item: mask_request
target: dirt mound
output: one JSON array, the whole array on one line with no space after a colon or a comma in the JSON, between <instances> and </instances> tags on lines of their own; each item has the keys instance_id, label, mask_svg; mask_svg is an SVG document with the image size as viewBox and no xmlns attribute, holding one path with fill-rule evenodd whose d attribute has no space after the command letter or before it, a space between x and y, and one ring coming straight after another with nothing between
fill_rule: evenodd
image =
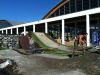
<instances>
[{"instance_id":1,"label":"dirt mound","mask_svg":"<svg viewBox=\"0 0 100 75\"><path fill-rule=\"evenodd\" d=\"M4 68L0 68L0 75L21 75L23 74L19 73L19 71L17 63L12 60L10 60L12 64L7 66ZM0 64L5 62L7 59L0 59Z\"/></svg>"}]
</instances>

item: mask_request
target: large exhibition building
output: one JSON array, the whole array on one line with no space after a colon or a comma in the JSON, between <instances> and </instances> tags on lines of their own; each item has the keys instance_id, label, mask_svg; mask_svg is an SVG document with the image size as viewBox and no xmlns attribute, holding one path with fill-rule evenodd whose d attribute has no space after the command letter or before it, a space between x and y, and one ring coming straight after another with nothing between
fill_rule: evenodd
<instances>
[{"instance_id":1,"label":"large exhibition building","mask_svg":"<svg viewBox=\"0 0 100 75\"><path fill-rule=\"evenodd\" d=\"M37 21L29 23L22 24L9 27L3 28L0 29L0 33L5 34L21 34L19 33L24 32L24 35L26 31L40 32L44 32L47 33L58 42L63 44L67 44L73 42L73 40L77 33L82 32L86 32L87 34L87 46L90 46L91 44L92 33L95 31L99 33L98 34L100 33L100 0L63 0L53 8L44 16L42 20Z\"/></svg>"}]
</instances>

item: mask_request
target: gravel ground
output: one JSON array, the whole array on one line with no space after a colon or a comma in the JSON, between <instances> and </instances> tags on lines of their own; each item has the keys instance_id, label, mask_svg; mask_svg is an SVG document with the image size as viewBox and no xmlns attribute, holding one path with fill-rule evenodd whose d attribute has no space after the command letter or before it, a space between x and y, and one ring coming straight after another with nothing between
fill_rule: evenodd
<instances>
[{"instance_id":1,"label":"gravel ground","mask_svg":"<svg viewBox=\"0 0 100 75\"><path fill-rule=\"evenodd\" d=\"M14 62L18 63L17 64L17 68L13 68L16 70L13 72L19 73L19 74L17 74L11 73L11 75L18 75L20 74L25 75L100 75L100 54L96 53L88 53L84 55L78 57L63 59L51 58L33 55L23 55L12 50L6 50L2 51L1 49L0 54L0 56L2 59L5 58L3 59L8 58L14 60ZM5 69L11 72L10 69L14 67L12 65L12 67Z\"/></svg>"}]
</instances>

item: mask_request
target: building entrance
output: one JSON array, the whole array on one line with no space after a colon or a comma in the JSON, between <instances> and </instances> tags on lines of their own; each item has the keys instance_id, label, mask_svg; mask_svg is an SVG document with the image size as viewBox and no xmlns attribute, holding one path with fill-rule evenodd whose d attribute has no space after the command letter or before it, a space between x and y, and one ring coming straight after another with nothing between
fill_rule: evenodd
<instances>
[{"instance_id":1,"label":"building entrance","mask_svg":"<svg viewBox=\"0 0 100 75\"><path fill-rule=\"evenodd\" d=\"M100 14L98 13L99 14L91 15L90 16L90 38L91 40L90 41L92 45L94 45L93 38L95 40L93 37L93 33L96 32L97 34L97 44L95 45L98 45L100 40L99 41L100 37Z\"/></svg>"},{"instance_id":2,"label":"building entrance","mask_svg":"<svg viewBox=\"0 0 100 75\"><path fill-rule=\"evenodd\" d=\"M65 20L65 44L68 45L73 45L74 43L75 36L76 36L80 33L86 33L86 23L84 15L83 17L80 17L71 19Z\"/></svg>"}]
</instances>

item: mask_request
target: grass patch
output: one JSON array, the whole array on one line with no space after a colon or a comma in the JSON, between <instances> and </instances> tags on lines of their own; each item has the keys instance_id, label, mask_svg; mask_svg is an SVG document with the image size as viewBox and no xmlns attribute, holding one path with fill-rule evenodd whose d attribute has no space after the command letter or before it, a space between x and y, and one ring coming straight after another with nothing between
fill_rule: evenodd
<instances>
[{"instance_id":1,"label":"grass patch","mask_svg":"<svg viewBox=\"0 0 100 75\"><path fill-rule=\"evenodd\" d=\"M32 33L32 37L35 42L39 47L39 48L43 48L43 53L46 54L51 54L61 56L67 56L72 55L72 52L71 52L60 50L56 48L51 48L46 45L42 42L41 41L34 33ZM52 40L53 39L49 37L48 34L45 34L48 38ZM75 53L75 55L79 55L81 53ZM64 45L63 44L63 46L64 46Z\"/></svg>"},{"instance_id":2,"label":"grass patch","mask_svg":"<svg viewBox=\"0 0 100 75\"><path fill-rule=\"evenodd\" d=\"M8 48L4 48L0 47L0 50L6 50Z\"/></svg>"},{"instance_id":3,"label":"grass patch","mask_svg":"<svg viewBox=\"0 0 100 75\"><path fill-rule=\"evenodd\" d=\"M61 56L67 56L72 57L73 56L73 52L69 52L57 49L46 49L42 52L45 54L49 54ZM74 53L74 57L75 56L83 55L83 52L82 51L78 51Z\"/></svg>"},{"instance_id":4,"label":"grass patch","mask_svg":"<svg viewBox=\"0 0 100 75\"><path fill-rule=\"evenodd\" d=\"M69 52L57 49L46 49L42 52L45 54L51 54L61 56L68 56L70 53Z\"/></svg>"}]
</instances>

